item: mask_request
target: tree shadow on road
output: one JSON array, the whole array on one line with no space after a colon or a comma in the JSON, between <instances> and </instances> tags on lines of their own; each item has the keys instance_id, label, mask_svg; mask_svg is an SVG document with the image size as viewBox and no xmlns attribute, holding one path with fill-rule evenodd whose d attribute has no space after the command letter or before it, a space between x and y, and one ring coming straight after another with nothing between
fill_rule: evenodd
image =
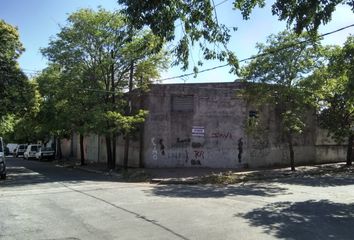
<instances>
[{"instance_id":1,"label":"tree shadow on road","mask_svg":"<svg viewBox=\"0 0 354 240\"><path fill-rule=\"evenodd\" d=\"M225 186L215 185L173 185L175 184L167 185L158 185L151 190L149 190L149 194L160 196L170 197L193 198L220 198L228 196L262 196L267 197L274 196L282 194L283 195L287 193L287 188L283 188L269 183L248 183L246 184L241 184Z\"/></svg>"},{"instance_id":2,"label":"tree shadow on road","mask_svg":"<svg viewBox=\"0 0 354 240\"><path fill-rule=\"evenodd\" d=\"M0 187L3 188L40 184L61 182L64 183L78 183L88 181L118 181L112 177L99 174L86 172L74 169L55 166L51 163L24 161L19 164L12 165L7 167L7 179L3 181L0 181ZM18 162L22 160L17 160Z\"/></svg>"},{"instance_id":3,"label":"tree shadow on road","mask_svg":"<svg viewBox=\"0 0 354 240\"><path fill-rule=\"evenodd\" d=\"M234 217L241 217L247 220L253 226L262 228L266 234L270 234L282 239L305 240L322 239L320 240L333 239L338 239L345 240L354 239L354 204L348 204L336 203L326 200L316 201L310 200L303 202L279 202L269 204L262 208L259 208L245 214L238 214Z\"/></svg>"},{"instance_id":4,"label":"tree shadow on road","mask_svg":"<svg viewBox=\"0 0 354 240\"><path fill-rule=\"evenodd\" d=\"M353 175L341 174L327 174L323 175L305 175L297 177L283 178L272 180L270 182L284 183L289 184L300 185L318 187L330 187L341 186L354 185L354 177Z\"/></svg>"}]
</instances>

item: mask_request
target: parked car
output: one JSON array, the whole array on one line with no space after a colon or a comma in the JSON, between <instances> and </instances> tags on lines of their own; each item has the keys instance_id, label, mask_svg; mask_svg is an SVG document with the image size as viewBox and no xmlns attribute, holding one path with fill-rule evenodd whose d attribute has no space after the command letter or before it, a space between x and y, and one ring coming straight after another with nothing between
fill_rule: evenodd
<instances>
[{"instance_id":1,"label":"parked car","mask_svg":"<svg viewBox=\"0 0 354 240\"><path fill-rule=\"evenodd\" d=\"M22 157L27 148L27 144L19 144L14 151L14 157L18 157L22 155Z\"/></svg>"},{"instance_id":2,"label":"parked car","mask_svg":"<svg viewBox=\"0 0 354 240\"><path fill-rule=\"evenodd\" d=\"M29 160L27 159L34 158L36 157L36 154L39 150L41 146L42 145L36 144L31 144L27 146L27 148L23 154L23 158Z\"/></svg>"},{"instance_id":3,"label":"parked car","mask_svg":"<svg viewBox=\"0 0 354 240\"><path fill-rule=\"evenodd\" d=\"M0 178L2 179L6 179L6 165L5 158L4 147L3 140L0 136Z\"/></svg>"},{"instance_id":4,"label":"parked car","mask_svg":"<svg viewBox=\"0 0 354 240\"><path fill-rule=\"evenodd\" d=\"M17 148L18 144L14 143L10 143L6 144L7 149L8 148L10 156L11 155L15 154L14 153L14 150Z\"/></svg>"},{"instance_id":5,"label":"parked car","mask_svg":"<svg viewBox=\"0 0 354 240\"><path fill-rule=\"evenodd\" d=\"M50 147L40 147L36 154L35 155L36 159L40 159L38 160L45 159L54 159L55 155L55 151Z\"/></svg>"}]
</instances>

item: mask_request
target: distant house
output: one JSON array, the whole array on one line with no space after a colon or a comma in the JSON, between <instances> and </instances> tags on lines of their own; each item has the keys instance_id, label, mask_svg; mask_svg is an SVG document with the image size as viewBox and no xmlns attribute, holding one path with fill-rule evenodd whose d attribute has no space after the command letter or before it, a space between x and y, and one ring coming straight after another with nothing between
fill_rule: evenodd
<instances>
[{"instance_id":1,"label":"distant house","mask_svg":"<svg viewBox=\"0 0 354 240\"><path fill-rule=\"evenodd\" d=\"M235 83L164 84L155 84L151 86L151 90L143 96L143 107L150 112L144 124L143 133L131 143L129 155L129 165L137 168L141 162L146 168L159 167L206 167L215 168L264 167L278 165L289 165L288 147L279 131L279 122L274 106L266 105L259 109L255 108L238 93L245 87L244 83ZM315 162L327 162L344 161L346 152L345 147L334 143L323 131L318 129L314 115L309 113L306 132L294 140L295 159L297 164L303 164ZM96 135L85 136L85 150L86 158L90 161L106 161L105 139ZM249 134L247 130L253 118L261 118L263 124L261 130L256 134ZM64 152L74 152L75 157L79 157L78 137L74 135L73 142L66 142ZM120 137L117 146L117 164L122 166L124 143L122 137Z\"/></svg>"}]
</instances>

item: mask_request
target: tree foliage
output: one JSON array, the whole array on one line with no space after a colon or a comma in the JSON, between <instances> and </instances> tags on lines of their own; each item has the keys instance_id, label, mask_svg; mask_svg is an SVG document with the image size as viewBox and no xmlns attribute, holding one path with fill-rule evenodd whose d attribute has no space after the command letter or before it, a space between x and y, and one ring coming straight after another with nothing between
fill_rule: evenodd
<instances>
[{"instance_id":1,"label":"tree foliage","mask_svg":"<svg viewBox=\"0 0 354 240\"><path fill-rule=\"evenodd\" d=\"M227 60L234 69L238 68L236 56L228 50L226 46L230 39L230 29L218 21L216 6L223 1L217 3L213 0L172 0L168 1L160 0L149 1L133 0L118 0L118 4L122 4L124 13L127 14L130 21L136 29L141 29L147 26L151 29L153 33L167 41L173 41L176 37L175 31L180 25L184 31L182 35L178 40L178 44L173 50L177 58L176 63L181 63L184 70L188 68L188 57L191 47L199 41L200 47L203 51L205 59L214 59ZM320 25L328 23L331 19L333 13L338 5L343 4L348 6L354 12L354 0L274 0L272 7L272 14L277 16L280 21L287 21L288 27L292 27L298 34L305 30L315 35ZM240 11L244 19L249 19L252 12L256 7L264 8L266 0L234 0L233 5L235 9ZM224 48L215 50L214 44L222 44ZM233 26L234 31L238 26Z\"/></svg>"},{"instance_id":2,"label":"tree foliage","mask_svg":"<svg viewBox=\"0 0 354 240\"><path fill-rule=\"evenodd\" d=\"M354 138L354 66L354 62L353 58L354 54L354 36L349 36L343 47L334 47L330 49L328 56L328 65L327 65L308 77L309 86L311 87L317 101L317 105L319 114L319 122L322 127L329 130L330 135L338 142L347 141L347 165L352 165L352 149Z\"/></svg>"},{"instance_id":3,"label":"tree foliage","mask_svg":"<svg viewBox=\"0 0 354 240\"><path fill-rule=\"evenodd\" d=\"M34 91L33 85L30 84L25 74L19 68L17 61L24 49L19 39L19 35L17 29L0 19L0 113L1 113L0 117L3 117L8 114L15 114L20 116L31 109L33 107Z\"/></svg>"},{"instance_id":4,"label":"tree foliage","mask_svg":"<svg viewBox=\"0 0 354 240\"><path fill-rule=\"evenodd\" d=\"M167 62L167 56L162 50L156 51L156 45L161 44L160 38L145 30L138 31L130 27L127 23L125 16L118 12L110 12L103 9L96 11L89 9L81 9L69 16L67 25L61 29L56 38L51 40L48 47L41 51L52 63L59 67L60 85L58 96L55 100L56 108L61 106L66 115L65 123L80 134L95 133L106 135L108 161L109 167L115 167L110 160L110 154L116 150L110 150L110 145L111 138L115 139L112 129L118 130L106 113L115 113L128 121L119 121L122 125L130 122L130 116L126 116L127 101L123 96L125 91L139 85L144 86L159 75L160 70L166 67ZM134 78L130 87L129 85L130 75ZM122 126L120 130L126 128Z\"/></svg>"},{"instance_id":5,"label":"tree foliage","mask_svg":"<svg viewBox=\"0 0 354 240\"><path fill-rule=\"evenodd\" d=\"M241 69L241 74L245 80L256 83L250 86L247 93L249 100L259 105L270 104L274 106L278 115L276 117L280 119L280 131L288 144L292 170L295 169L294 162L293 139L295 134L301 134L304 130L306 126L306 118L309 113L308 91L301 84L304 78L313 71L321 66L321 48L317 42L313 46L313 42L309 40L309 36L305 34L298 36L297 34L284 31L276 35L269 36L266 44L257 44L259 57L254 59L247 65Z\"/></svg>"},{"instance_id":6,"label":"tree foliage","mask_svg":"<svg viewBox=\"0 0 354 240\"><path fill-rule=\"evenodd\" d=\"M116 132L120 132L125 135L130 134L135 132L140 124L144 122L148 112L144 110L139 110L138 113L132 116L125 116L120 113L116 112L108 111L106 114L105 118L109 120L111 123L111 131Z\"/></svg>"},{"instance_id":7,"label":"tree foliage","mask_svg":"<svg viewBox=\"0 0 354 240\"><path fill-rule=\"evenodd\" d=\"M36 118L37 123L40 127L40 139L44 140L49 137L67 137L72 129L72 124L69 120L71 115L70 114L69 108L74 106L67 100L70 92L63 76L60 71L60 67L58 65L52 64L42 71L35 79L38 85L38 89L41 96L42 102L40 110L37 115Z\"/></svg>"},{"instance_id":8,"label":"tree foliage","mask_svg":"<svg viewBox=\"0 0 354 240\"><path fill-rule=\"evenodd\" d=\"M21 71L17 62L24 49L19 39L18 29L1 20L0 21L0 135L5 136L7 141L14 140L23 141L27 141L29 135L23 131L18 131L18 129L23 129L28 122L24 119L29 116L33 116L39 110L40 104L37 88L36 84L28 80L27 76Z\"/></svg>"},{"instance_id":9,"label":"tree foliage","mask_svg":"<svg viewBox=\"0 0 354 240\"><path fill-rule=\"evenodd\" d=\"M4 65L15 65L18 58L24 50L24 49L19 39L19 35L17 29L14 27L8 24L3 20L0 20L0 62L2 67L4 67Z\"/></svg>"},{"instance_id":10,"label":"tree foliage","mask_svg":"<svg viewBox=\"0 0 354 240\"><path fill-rule=\"evenodd\" d=\"M188 60L191 46L198 44L202 51L205 59L212 59L227 60L231 66L238 67L238 63L234 54L228 50L226 46L230 39L230 31L225 25L218 23L214 1L206 0L173 0L167 2L163 0L148 1L130 0L119 0L117 1L125 7L123 11L128 17L130 23L137 29L143 29L145 26L149 26L153 34L166 41L173 41L176 37L176 26L182 26L184 34L178 41L177 46L172 50L176 58L175 64L182 64L182 69L186 70L189 66ZM222 44L222 50L214 48L213 44ZM162 44L156 46L158 49L162 47Z\"/></svg>"},{"instance_id":11,"label":"tree foliage","mask_svg":"<svg viewBox=\"0 0 354 240\"><path fill-rule=\"evenodd\" d=\"M332 15L338 5L346 5L350 7L354 12L354 1L352 0L281 0L275 0L272 6L272 14L278 16L278 19L282 21L287 21L288 27L293 26L294 31L299 34L305 30L312 33L316 33L318 29L321 24L326 24L332 19ZM265 0L234 0L234 7L240 10L244 18L247 19L249 18L252 11L256 6L263 7L265 6Z\"/></svg>"}]
</instances>

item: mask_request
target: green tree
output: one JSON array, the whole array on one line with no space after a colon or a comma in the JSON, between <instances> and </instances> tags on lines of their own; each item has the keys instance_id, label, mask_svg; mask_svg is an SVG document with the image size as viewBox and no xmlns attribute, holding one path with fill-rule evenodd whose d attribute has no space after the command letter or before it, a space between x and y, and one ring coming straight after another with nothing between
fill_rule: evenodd
<instances>
[{"instance_id":1,"label":"green tree","mask_svg":"<svg viewBox=\"0 0 354 240\"><path fill-rule=\"evenodd\" d=\"M14 114L18 116L21 116L32 108L34 93L33 85L30 84L25 74L20 69L17 62L18 59L24 50L19 38L18 30L14 27L1 20L0 21L0 120L7 118L8 120L7 114Z\"/></svg>"},{"instance_id":2,"label":"green tree","mask_svg":"<svg viewBox=\"0 0 354 240\"><path fill-rule=\"evenodd\" d=\"M118 3L122 5L124 13L127 14L131 22L137 29L141 29L148 25L154 34L161 37L167 41L174 41L176 36L175 33L177 26L181 26L184 32L177 45L174 51L177 59L177 63L183 63L183 69L188 68L188 59L189 49L197 42L203 42L199 47L203 50L205 59L213 59L228 60L231 66L238 68L237 60L234 54L228 51L226 47L219 51L214 50L214 44L220 44L226 46L230 38L230 29L218 21L216 6L224 1L217 2L213 0L172 0L168 1L162 0L147 1L135 0L118 0ZM272 14L278 16L279 20L287 21L289 27L293 26L296 32L300 33L305 29L315 34L320 24L325 24L330 21L333 13L338 5L344 4L354 10L354 0L274 0L272 7ZM249 19L254 8L259 7L265 7L266 0L234 0L233 5L235 9L240 11L244 19Z\"/></svg>"},{"instance_id":3,"label":"green tree","mask_svg":"<svg viewBox=\"0 0 354 240\"><path fill-rule=\"evenodd\" d=\"M316 33L320 25L322 24L324 25L331 21L333 13L338 5L347 5L354 12L354 0L295 0L291 1L285 0L277 0L272 6L272 11L273 15L277 15L280 19L278 20L287 21L288 26L293 26L295 32L300 33L304 30L306 30L311 33ZM249 0L254 1L256 0Z\"/></svg>"},{"instance_id":4,"label":"green tree","mask_svg":"<svg viewBox=\"0 0 354 240\"><path fill-rule=\"evenodd\" d=\"M303 132L306 125L306 117L309 113L308 92L302 89L301 83L306 76L320 66L319 62L320 54L320 46L314 46L309 44L307 35L298 36L294 33L284 31L276 35L271 35L267 40L267 44L257 44L259 55L241 70L242 77L247 81L256 83L251 85L246 95L250 96L249 100L261 105L266 104L272 104L275 108L277 115L276 117L280 119L280 133L285 137L289 150L291 170L295 171L295 159L293 145L293 140L294 136Z\"/></svg>"},{"instance_id":5,"label":"green tree","mask_svg":"<svg viewBox=\"0 0 354 240\"><path fill-rule=\"evenodd\" d=\"M13 131L13 139L17 142L32 143L37 142L40 136L40 129L36 121L36 116L40 110L41 104L41 99L37 83L32 80L27 82L28 86L26 94L28 95L28 99L27 106L23 111L22 115L15 115Z\"/></svg>"},{"instance_id":6,"label":"green tree","mask_svg":"<svg viewBox=\"0 0 354 240\"><path fill-rule=\"evenodd\" d=\"M40 110L36 116L35 120L39 128L38 139L40 139L44 142L47 142L52 136L56 140L57 150L57 156L59 159L62 157L61 153L60 142L62 138L68 138L71 133L73 125L69 120L69 114L68 110L70 106L67 98L69 91L63 75L60 70L60 66L55 64L51 64L38 75L35 79L37 83L42 102Z\"/></svg>"},{"instance_id":7,"label":"green tree","mask_svg":"<svg viewBox=\"0 0 354 240\"><path fill-rule=\"evenodd\" d=\"M115 112L125 115L127 102L123 97L123 92L128 89L130 90L138 83L134 80L149 81L156 76L158 70L166 65L166 55L160 51L156 51L156 45L161 45L161 39L148 32L142 31L135 31L129 27L124 16L117 12L109 12L101 8L97 12L89 9L82 9L69 16L67 26L63 27L57 37L50 42L48 47L42 50L43 54L51 61L59 65L64 78L68 108L71 123L75 126L75 130L80 132L81 136L86 133L93 132L105 135L107 147L108 168L115 169L115 144L116 134L110 120L105 117L108 111ZM141 67L142 65L151 66L144 71ZM82 156L83 158L83 150L81 146Z\"/></svg>"},{"instance_id":8,"label":"green tree","mask_svg":"<svg viewBox=\"0 0 354 240\"><path fill-rule=\"evenodd\" d=\"M181 26L183 33L181 38L176 40L178 43L172 51L176 57L175 64L182 64L182 69L185 70L190 66L188 60L191 46L198 44L202 50L204 59L218 59L222 61L228 61L235 71L238 66L238 62L235 56L226 46L230 39L230 30L223 24L219 23L216 14L214 1L206 0L174 0L167 2L162 0L152 1L128 0L118 0L118 2L124 6L123 12L127 15L130 23L137 29L144 29L145 26L149 26L153 34L160 37L165 41L174 41L176 37L175 32L176 26ZM215 49L215 44L222 46ZM162 44L156 46L158 49L162 47ZM198 65L203 65L199 60ZM195 71L197 71L197 66L194 66Z\"/></svg>"},{"instance_id":9,"label":"green tree","mask_svg":"<svg viewBox=\"0 0 354 240\"><path fill-rule=\"evenodd\" d=\"M346 161L347 165L352 165L352 151L354 139L354 62L353 58L354 52L354 36L349 36L343 47L333 47L330 51L328 57L328 65L317 71L308 78L308 83L313 92L317 102L317 106L319 114L319 122L322 127L329 130L330 135L339 143L347 139L347 152Z\"/></svg>"}]
</instances>

